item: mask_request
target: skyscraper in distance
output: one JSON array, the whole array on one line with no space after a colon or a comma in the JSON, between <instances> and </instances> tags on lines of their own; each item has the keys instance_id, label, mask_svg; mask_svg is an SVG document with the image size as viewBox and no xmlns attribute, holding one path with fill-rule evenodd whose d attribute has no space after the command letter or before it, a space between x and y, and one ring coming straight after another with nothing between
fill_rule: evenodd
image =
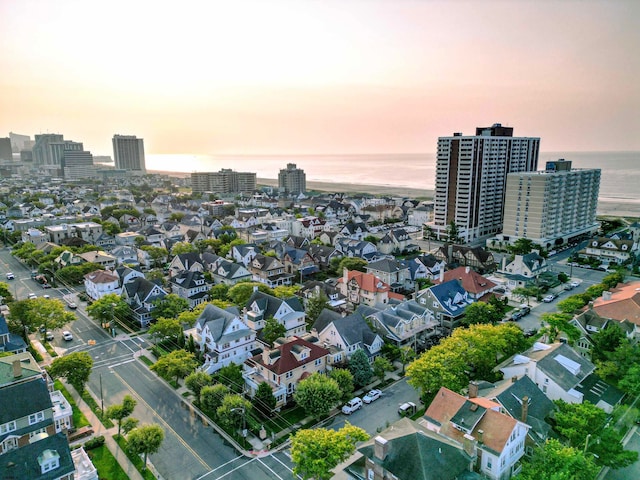
<instances>
[{"instance_id":1,"label":"skyscraper in distance","mask_svg":"<svg viewBox=\"0 0 640 480\"><path fill-rule=\"evenodd\" d=\"M288 163L286 169L280 169L278 177L278 185L281 192L292 195L297 195L306 191L306 175L304 170L297 168L296 164Z\"/></svg>"},{"instance_id":2,"label":"skyscraper in distance","mask_svg":"<svg viewBox=\"0 0 640 480\"><path fill-rule=\"evenodd\" d=\"M459 237L467 243L494 235L501 231L503 221L506 178L508 173L535 171L537 167L540 139L536 137L513 137L513 128L496 123L490 127L478 127L474 136L468 136L458 133L438 139L433 230L438 238L445 239L448 226L454 221L457 228Z\"/></svg>"},{"instance_id":3,"label":"skyscraper in distance","mask_svg":"<svg viewBox=\"0 0 640 480\"><path fill-rule=\"evenodd\" d=\"M139 139L135 136L115 134L112 139L115 167L117 169L121 169L140 174L146 174L146 169L144 147L143 139Z\"/></svg>"}]
</instances>

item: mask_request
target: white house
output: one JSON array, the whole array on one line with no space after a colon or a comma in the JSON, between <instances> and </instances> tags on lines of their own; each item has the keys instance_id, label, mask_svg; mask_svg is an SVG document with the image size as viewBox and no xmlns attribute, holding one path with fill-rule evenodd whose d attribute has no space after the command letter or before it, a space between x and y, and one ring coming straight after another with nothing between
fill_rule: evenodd
<instances>
[{"instance_id":1,"label":"white house","mask_svg":"<svg viewBox=\"0 0 640 480\"><path fill-rule=\"evenodd\" d=\"M92 300L97 300L108 294L115 294L120 295L121 291L118 275L113 273L102 270L98 270L84 275L84 282L86 293Z\"/></svg>"}]
</instances>

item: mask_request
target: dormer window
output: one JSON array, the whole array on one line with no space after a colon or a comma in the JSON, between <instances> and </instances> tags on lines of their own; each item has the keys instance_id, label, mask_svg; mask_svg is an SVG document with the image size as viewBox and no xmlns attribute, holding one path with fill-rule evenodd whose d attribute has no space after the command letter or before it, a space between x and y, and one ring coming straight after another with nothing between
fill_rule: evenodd
<instances>
[{"instance_id":1,"label":"dormer window","mask_svg":"<svg viewBox=\"0 0 640 480\"><path fill-rule=\"evenodd\" d=\"M37 460L40 466L42 475L59 467L59 461L60 457L57 451L48 449L38 456Z\"/></svg>"}]
</instances>

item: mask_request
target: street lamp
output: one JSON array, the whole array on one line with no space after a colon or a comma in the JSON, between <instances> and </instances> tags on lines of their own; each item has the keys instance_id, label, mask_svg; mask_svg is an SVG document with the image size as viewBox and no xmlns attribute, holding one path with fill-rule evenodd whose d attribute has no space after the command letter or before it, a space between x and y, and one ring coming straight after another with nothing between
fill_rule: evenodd
<instances>
[{"instance_id":1,"label":"street lamp","mask_svg":"<svg viewBox=\"0 0 640 480\"><path fill-rule=\"evenodd\" d=\"M230 410L230 412L232 412L241 411L243 422L242 436L245 438L247 437L246 422L246 412L244 407L238 407Z\"/></svg>"}]
</instances>

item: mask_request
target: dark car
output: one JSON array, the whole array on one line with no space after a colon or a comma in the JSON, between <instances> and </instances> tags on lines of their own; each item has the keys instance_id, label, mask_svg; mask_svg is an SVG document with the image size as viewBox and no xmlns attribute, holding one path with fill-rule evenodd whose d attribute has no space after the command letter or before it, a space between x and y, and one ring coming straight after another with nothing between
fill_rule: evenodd
<instances>
[{"instance_id":1,"label":"dark car","mask_svg":"<svg viewBox=\"0 0 640 480\"><path fill-rule=\"evenodd\" d=\"M523 315L521 311L519 310L517 310L513 312L510 318L511 321L517 321L521 319Z\"/></svg>"}]
</instances>

